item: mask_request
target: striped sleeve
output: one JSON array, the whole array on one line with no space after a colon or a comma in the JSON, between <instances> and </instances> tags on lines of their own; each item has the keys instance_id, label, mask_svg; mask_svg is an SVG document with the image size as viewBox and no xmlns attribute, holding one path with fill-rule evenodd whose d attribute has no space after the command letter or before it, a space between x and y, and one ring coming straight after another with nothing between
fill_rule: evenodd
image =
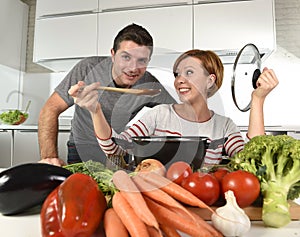
<instances>
[{"instance_id":1,"label":"striped sleeve","mask_svg":"<svg viewBox=\"0 0 300 237\"><path fill-rule=\"evenodd\" d=\"M245 142L242 136L239 132L237 132L229 135L227 140L224 145L225 150L228 156L231 157L232 157L237 153L244 149Z\"/></svg>"},{"instance_id":2,"label":"striped sleeve","mask_svg":"<svg viewBox=\"0 0 300 237\"><path fill-rule=\"evenodd\" d=\"M106 155L125 155L127 151L119 145L118 145L110 138L114 137L120 139L127 140L125 141L131 142L131 137L136 136L145 136L149 135L148 129L142 121L139 120L129 128L123 132L119 134L114 131L114 129L112 129L112 133L110 137L106 139L103 139L96 136L99 145Z\"/></svg>"},{"instance_id":3,"label":"striped sleeve","mask_svg":"<svg viewBox=\"0 0 300 237\"><path fill-rule=\"evenodd\" d=\"M120 146L115 143L111 138L112 137L116 134L114 130L112 128L112 134L109 138L105 139L102 139L100 138L96 135L97 140L100 147L104 152L107 155L118 155L122 156L126 154L126 150L124 149Z\"/></svg>"}]
</instances>

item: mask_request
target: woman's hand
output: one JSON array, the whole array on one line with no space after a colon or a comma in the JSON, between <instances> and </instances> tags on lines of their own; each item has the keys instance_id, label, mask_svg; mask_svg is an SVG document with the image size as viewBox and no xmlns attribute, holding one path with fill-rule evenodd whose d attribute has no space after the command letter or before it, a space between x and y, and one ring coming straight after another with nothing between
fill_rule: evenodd
<instances>
[{"instance_id":1,"label":"woman's hand","mask_svg":"<svg viewBox=\"0 0 300 237\"><path fill-rule=\"evenodd\" d=\"M100 84L99 82L93 83L87 86L85 84L83 81L79 81L77 84L72 86L68 91L69 95L73 97L74 101L75 104L79 105L79 106L88 110L92 113L95 113L99 107L98 98L98 92L97 88L98 88Z\"/></svg>"},{"instance_id":2,"label":"woman's hand","mask_svg":"<svg viewBox=\"0 0 300 237\"><path fill-rule=\"evenodd\" d=\"M263 71L259 77L256 84L257 86L257 87L253 92L252 96L255 97L262 99L266 99L265 98L278 84L279 83L277 78L273 70L265 67L263 70Z\"/></svg>"}]
</instances>

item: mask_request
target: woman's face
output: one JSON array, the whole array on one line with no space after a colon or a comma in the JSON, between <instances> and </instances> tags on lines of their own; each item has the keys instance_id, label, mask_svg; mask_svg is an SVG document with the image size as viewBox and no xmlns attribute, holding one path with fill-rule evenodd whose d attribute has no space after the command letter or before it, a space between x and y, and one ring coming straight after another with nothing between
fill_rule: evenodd
<instances>
[{"instance_id":1,"label":"woman's face","mask_svg":"<svg viewBox=\"0 0 300 237\"><path fill-rule=\"evenodd\" d=\"M150 49L146 46L140 46L132 41L122 41L119 48L115 53L112 49L111 51L113 63L112 74L114 80L115 80L116 84L122 87L129 87L136 83L144 74L146 70L148 64L150 60Z\"/></svg>"},{"instance_id":2,"label":"woman's face","mask_svg":"<svg viewBox=\"0 0 300 237\"><path fill-rule=\"evenodd\" d=\"M207 100L207 89L211 86L214 81L212 82L210 75L202 65L200 60L196 58L192 57L187 57L180 62L175 72L175 77L174 86L179 97L182 102L187 101L191 102L199 100L199 98L203 100Z\"/></svg>"}]
</instances>

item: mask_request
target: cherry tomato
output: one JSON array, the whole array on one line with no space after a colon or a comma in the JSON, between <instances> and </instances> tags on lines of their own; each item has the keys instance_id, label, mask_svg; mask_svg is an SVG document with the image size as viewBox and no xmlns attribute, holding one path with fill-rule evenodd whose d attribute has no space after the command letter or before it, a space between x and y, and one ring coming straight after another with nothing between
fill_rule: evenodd
<instances>
[{"instance_id":1,"label":"cherry tomato","mask_svg":"<svg viewBox=\"0 0 300 237\"><path fill-rule=\"evenodd\" d=\"M220 193L220 185L218 181L212 174L208 173L195 172L183 180L181 184L183 188L184 188L192 193L205 203L208 205L212 205L213 204L218 200Z\"/></svg>"},{"instance_id":2,"label":"cherry tomato","mask_svg":"<svg viewBox=\"0 0 300 237\"><path fill-rule=\"evenodd\" d=\"M221 184L221 182L224 176L230 172L229 169L228 169L224 167L221 167L219 168L215 171L212 173L217 179Z\"/></svg>"},{"instance_id":3,"label":"cherry tomato","mask_svg":"<svg viewBox=\"0 0 300 237\"><path fill-rule=\"evenodd\" d=\"M258 197L260 193L260 183L257 177L251 173L246 171L240 170L235 171L231 172L224 176L221 183L222 191L224 193L229 190L231 190L234 192L238 205L243 208L244 207L250 206Z\"/></svg>"},{"instance_id":4,"label":"cherry tomato","mask_svg":"<svg viewBox=\"0 0 300 237\"><path fill-rule=\"evenodd\" d=\"M177 162L173 162L175 163L171 164L167 171L166 176L167 178L180 185L181 185L182 180L184 179L193 173L191 166L187 163L183 161L179 161Z\"/></svg>"}]
</instances>

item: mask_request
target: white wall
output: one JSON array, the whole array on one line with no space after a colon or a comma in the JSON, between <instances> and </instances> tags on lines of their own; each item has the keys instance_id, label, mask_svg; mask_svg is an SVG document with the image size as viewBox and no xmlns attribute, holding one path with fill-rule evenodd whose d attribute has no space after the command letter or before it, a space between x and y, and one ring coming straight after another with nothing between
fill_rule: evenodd
<instances>
[{"instance_id":1,"label":"white wall","mask_svg":"<svg viewBox=\"0 0 300 237\"><path fill-rule=\"evenodd\" d=\"M49 97L53 92L56 86L64 77L66 73L27 73L24 78L23 83L23 107L26 106L27 101L31 99L31 103L29 111L30 112L30 116L26 124L37 125L38 123L38 119L39 113L44 104ZM72 117L73 113L73 108L70 108L61 115L61 117Z\"/></svg>"},{"instance_id":2,"label":"white wall","mask_svg":"<svg viewBox=\"0 0 300 237\"><path fill-rule=\"evenodd\" d=\"M19 94L17 93L11 94L11 96L9 96L11 92L17 91L20 87L21 86L19 83L19 78L22 77L22 73L17 70L14 69L0 64L0 85L1 83L0 90L0 109L17 109L19 106Z\"/></svg>"}]
</instances>

